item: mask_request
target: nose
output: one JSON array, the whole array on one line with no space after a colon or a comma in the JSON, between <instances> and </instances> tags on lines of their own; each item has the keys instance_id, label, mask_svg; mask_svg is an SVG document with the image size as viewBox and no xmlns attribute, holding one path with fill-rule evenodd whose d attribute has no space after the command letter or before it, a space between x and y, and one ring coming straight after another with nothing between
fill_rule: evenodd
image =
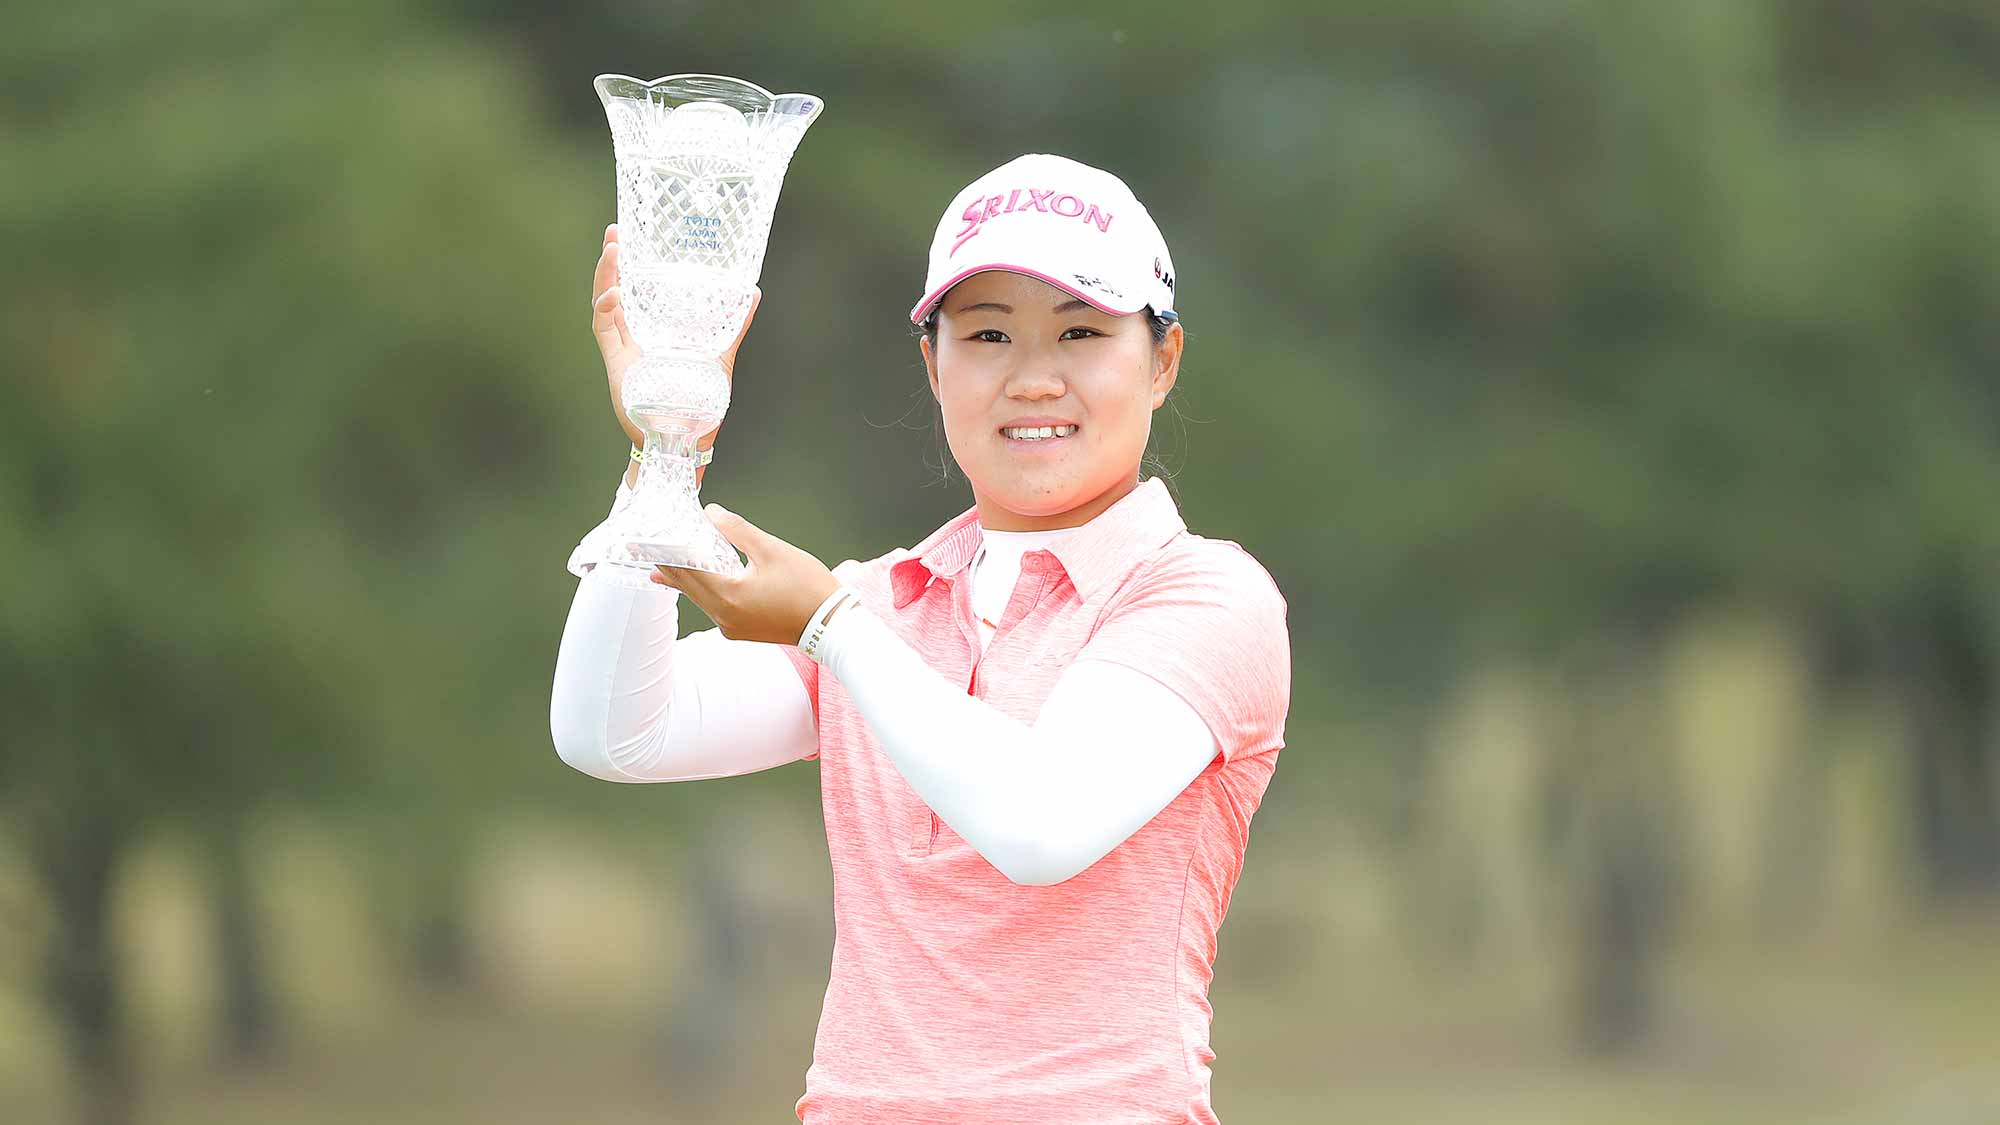
<instances>
[{"instance_id":1,"label":"nose","mask_svg":"<svg viewBox=\"0 0 2000 1125\"><path fill-rule=\"evenodd\" d=\"M1026 400L1036 400L1062 397L1067 391L1067 381L1051 357L1039 357L1017 367L1008 377L1005 390L1009 397Z\"/></svg>"}]
</instances>

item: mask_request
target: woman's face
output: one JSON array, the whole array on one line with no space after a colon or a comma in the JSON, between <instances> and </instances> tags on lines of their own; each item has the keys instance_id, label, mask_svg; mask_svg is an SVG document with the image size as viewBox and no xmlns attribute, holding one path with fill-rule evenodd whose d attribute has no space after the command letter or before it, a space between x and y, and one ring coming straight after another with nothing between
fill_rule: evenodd
<instances>
[{"instance_id":1,"label":"woman's face","mask_svg":"<svg viewBox=\"0 0 2000 1125\"><path fill-rule=\"evenodd\" d=\"M1144 313L1110 316L1045 281L997 269L974 274L951 288L942 299L936 345L920 341L931 388L941 406L948 445L974 491L983 526L1003 530L1034 530L1078 526L1135 488L1154 409L1162 404L1175 381L1183 336L1177 323L1156 348ZM1013 436L1015 426L1074 426L1067 435L1036 439Z\"/></svg>"}]
</instances>

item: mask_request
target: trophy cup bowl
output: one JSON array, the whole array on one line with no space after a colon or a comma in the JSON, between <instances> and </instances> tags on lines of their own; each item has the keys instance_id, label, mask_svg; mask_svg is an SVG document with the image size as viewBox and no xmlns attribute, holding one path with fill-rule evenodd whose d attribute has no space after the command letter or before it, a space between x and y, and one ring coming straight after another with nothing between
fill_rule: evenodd
<instances>
[{"instance_id":1,"label":"trophy cup bowl","mask_svg":"<svg viewBox=\"0 0 2000 1125\"><path fill-rule=\"evenodd\" d=\"M663 564L734 576L744 569L735 550L707 520L697 499L696 442L718 426L730 404L730 379L719 358L741 330L754 296L784 175L802 136L824 106L816 95L772 93L748 81L717 75L679 74L648 81L608 73L593 80L612 132L616 165L620 281L627 324L642 354L624 373L621 407L647 437L640 472L630 498L606 521L606 564L641 567Z\"/></svg>"}]
</instances>

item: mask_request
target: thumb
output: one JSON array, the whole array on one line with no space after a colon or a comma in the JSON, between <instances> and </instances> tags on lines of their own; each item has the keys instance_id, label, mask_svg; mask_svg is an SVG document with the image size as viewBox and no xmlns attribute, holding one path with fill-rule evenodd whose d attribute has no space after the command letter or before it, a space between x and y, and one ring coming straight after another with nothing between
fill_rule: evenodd
<instances>
[{"instance_id":1,"label":"thumb","mask_svg":"<svg viewBox=\"0 0 2000 1125\"><path fill-rule=\"evenodd\" d=\"M715 503L710 503L703 509L711 522L731 544L753 558L757 557L768 535L744 518Z\"/></svg>"}]
</instances>

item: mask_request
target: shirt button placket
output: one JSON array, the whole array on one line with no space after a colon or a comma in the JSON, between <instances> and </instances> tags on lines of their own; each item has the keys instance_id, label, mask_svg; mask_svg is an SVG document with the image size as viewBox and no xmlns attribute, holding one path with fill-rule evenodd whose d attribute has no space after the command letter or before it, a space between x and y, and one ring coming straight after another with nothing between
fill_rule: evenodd
<instances>
[{"instance_id":1,"label":"shirt button placket","mask_svg":"<svg viewBox=\"0 0 2000 1125\"><path fill-rule=\"evenodd\" d=\"M981 654L977 636L977 625L970 602L969 583L955 579L950 582L950 604L967 657L966 690L969 695L977 696L978 674ZM919 798L919 805L924 811L917 817L911 851L913 855L925 856L933 852L941 827L940 819Z\"/></svg>"}]
</instances>

